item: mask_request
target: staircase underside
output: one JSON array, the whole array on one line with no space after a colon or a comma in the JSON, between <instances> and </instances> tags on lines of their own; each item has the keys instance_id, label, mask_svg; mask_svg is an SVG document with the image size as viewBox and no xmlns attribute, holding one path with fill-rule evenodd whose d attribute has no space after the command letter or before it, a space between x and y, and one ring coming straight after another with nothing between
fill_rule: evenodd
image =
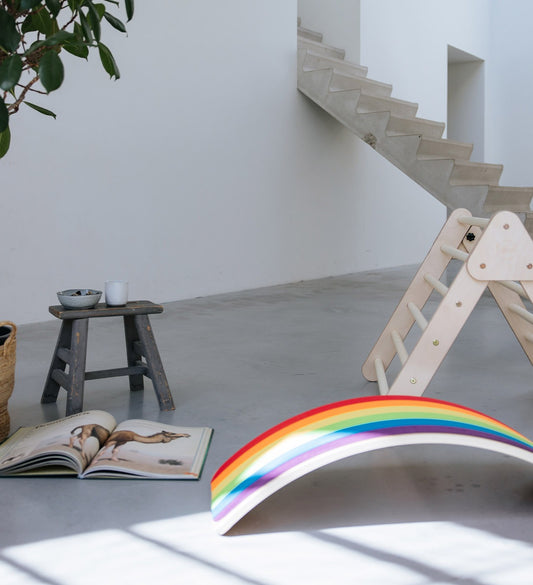
<instances>
[{"instance_id":1,"label":"staircase underside","mask_svg":"<svg viewBox=\"0 0 533 585\"><path fill-rule=\"evenodd\" d=\"M449 209L466 208L475 216L487 216L499 210L506 210L522 214L529 232L533 234L533 216L530 212L533 195L533 187L508 187L498 185L504 165L470 161L473 145L442 138L446 124L417 117L418 104L391 97L392 86L367 78L367 68L345 61L343 50L323 44L321 34L298 27L298 89L426 190Z\"/></svg>"}]
</instances>

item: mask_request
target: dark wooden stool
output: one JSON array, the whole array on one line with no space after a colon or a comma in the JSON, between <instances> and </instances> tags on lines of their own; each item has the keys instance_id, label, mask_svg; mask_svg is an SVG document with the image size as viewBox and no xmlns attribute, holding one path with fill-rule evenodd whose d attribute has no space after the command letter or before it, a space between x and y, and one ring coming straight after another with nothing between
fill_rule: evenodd
<instances>
[{"instance_id":1,"label":"dark wooden stool","mask_svg":"<svg viewBox=\"0 0 533 585\"><path fill-rule=\"evenodd\" d=\"M101 303L90 309L65 309L62 305L50 306L49 313L62 320L60 332L41 399L41 403L56 402L60 387L66 388L67 394L66 415L82 412L83 407L84 381L119 376L129 376L130 391L144 390L144 375L151 379L161 410L174 410L174 404L149 320L148 314L163 313L163 307L148 301L133 301L122 307L110 307ZM89 318L123 316L128 367L85 372Z\"/></svg>"}]
</instances>

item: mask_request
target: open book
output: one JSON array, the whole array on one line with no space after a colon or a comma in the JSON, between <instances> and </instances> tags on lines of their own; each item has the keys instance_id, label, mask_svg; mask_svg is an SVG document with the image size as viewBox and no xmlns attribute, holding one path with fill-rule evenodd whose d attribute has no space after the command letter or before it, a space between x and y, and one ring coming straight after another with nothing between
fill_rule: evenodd
<instances>
[{"instance_id":1,"label":"open book","mask_svg":"<svg viewBox=\"0 0 533 585\"><path fill-rule=\"evenodd\" d=\"M213 430L207 427L178 427L156 422L134 419L117 424L112 415L103 411L94 410L75 414L65 418L31 427L23 427L18 430L0 446L0 476L55 475L76 475L80 478L139 478L162 479L198 479L204 463Z\"/></svg>"}]
</instances>

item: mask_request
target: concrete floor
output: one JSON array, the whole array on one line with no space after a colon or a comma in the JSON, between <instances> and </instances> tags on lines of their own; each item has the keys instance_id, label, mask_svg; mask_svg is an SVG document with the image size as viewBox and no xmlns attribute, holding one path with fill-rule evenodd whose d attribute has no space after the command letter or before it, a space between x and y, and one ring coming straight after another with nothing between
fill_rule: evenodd
<instances>
[{"instance_id":1,"label":"concrete floor","mask_svg":"<svg viewBox=\"0 0 533 585\"><path fill-rule=\"evenodd\" d=\"M363 380L360 367L408 284L415 268L408 267L166 304L164 313L151 319L177 407L174 413L160 413L149 381L144 394L130 395L124 378L87 382L84 408L109 410L118 420L139 417L186 425L213 426L215 432L202 477L198 482L83 480L66 478L0 479L0 584L30 584L75 585L95 582L141 584L163 580L168 583L281 585L339 583L394 585L452 584L485 585L530 585L533 581L533 469L528 464L493 453L457 447L426 446L404 447L359 455L314 472L281 490L243 519L228 536L218 536L211 526L209 481L218 467L241 446L271 426L305 410L349 397L376 394L376 385ZM425 394L479 409L533 438L533 370L491 297L484 296ZM19 328L15 393L9 403L13 429L65 416L65 392L56 405L40 405L39 399L59 327L56 319ZM123 345L120 319L92 321L89 336L89 370L123 365Z\"/></svg>"}]
</instances>

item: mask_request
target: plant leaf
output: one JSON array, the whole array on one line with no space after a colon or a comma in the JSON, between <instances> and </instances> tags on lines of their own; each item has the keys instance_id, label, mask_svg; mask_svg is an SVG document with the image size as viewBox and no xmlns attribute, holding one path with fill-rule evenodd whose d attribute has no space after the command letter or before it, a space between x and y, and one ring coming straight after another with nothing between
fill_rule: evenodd
<instances>
[{"instance_id":1,"label":"plant leaf","mask_svg":"<svg viewBox=\"0 0 533 585\"><path fill-rule=\"evenodd\" d=\"M104 17L112 27L121 32L126 33L126 28L122 21L117 18L109 13L105 11L104 16Z\"/></svg>"},{"instance_id":2,"label":"plant leaf","mask_svg":"<svg viewBox=\"0 0 533 585\"><path fill-rule=\"evenodd\" d=\"M133 17L134 13L134 0L125 0L125 5L127 17L127 21L129 22Z\"/></svg>"},{"instance_id":3,"label":"plant leaf","mask_svg":"<svg viewBox=\"0 0 533 585\"><path fill-rule=\"evenodd\" d=\"M11 136L9 126L7 126L5 130L2 132L0 132L0 158L2 158L6 154L9 149Z\"/></svg>"},{"instance_id":4,"label":"plant leaf","mask_svg":"<svg viewBox=\"0 0 533 585\"><path fill-rule=\"evenodd\" d=\"M7 12L3 7L0 11L0 46L8 52L15 52L20 42L21 37L17 30L13 16Z\"/></svg>"},{"instance_id":5,"label":"plant leaf","mask_svg":"<svg viewBox=\"0 0 533 585\"><path fill-rule=\"evenodd\" d=\"M21 28L22 33L28 33L26 32L36 31L37 29L33 19L33 13L29 13L26 17L22 23Z\"/></svg>"},{"instance_id":6,"label":"plant leaf","mask_svg":"<svg viewBox=\"0 0 533 585\"><path fill-rule=\"evenodd\" d=\"M21 76L22 70L22 60L20 56L15 54L8 57L0 66L0 88L6 91L9 90L17 84Z\"/></svg>"},{"instance_id":7,"label":"plant leaf","mask_svg":"<svg viewBox=\"0 0 533 585\"><path fill-rule=\"evenodd\" d=\"M83 42L84 38L83 30L81 26L78 22L74 22L73 34L75 35L78 42Z\"/></svg>"},{"instance_id":8,"label":"plant leaf","mask_svg":"<svg viewBox=\"0 0 533 585\"><path fill-rule=\"evenodd\" d=\"M29 10L37 6L42 3L42 0L21 0L20 5L21 10Z\"/></svg>"},{"instance_id":9,"label":"plant leaf","mask_svg":"<svg viewBox=\"0 0 533 585\"><path fill-rule=\"evenodd\" d=\"M57 53L53 50L48 50L41 58L39 64L38 73L41 83L48 93L57 89L61 86L64 78L64 68L61 60Z\"/></svg>"},{"instance_id":10,"label":"plant leaf","mask_svg":"<svg viewBox=\"0 0 533 585\"><path fill-rule=\"evenodd\" d=\"M67 52L77 57L87 59L89 54L89 48L85 44L77 42L67 42L62 46Z\"/></svg>"},{"instance_id":11,"label":"plant leaf","mask_svg":"<svg viewBox=\"0 0 533 585\"><path fill-rule=\"evenodd\" d=\"M57 115L53 112L35 104L25 101L24 104L44 115L52 117L55 119Z\"/></svg>"},{"instance_id":12,"label":"plant leaf","mask_svg":"<svg viewBox=\"0 0 533 585\"><path fill-rule=\"evenodd\" d=\"M79 41L76 35L72 33L67 31L61 30L45 39L34 42L24 54L26 56L30 54L41 47L46 46L62 45L64 43L73 42L75 43Z\"/></svg>"},{"instance_id":13,"label":"plant leaf","mask_svg":"<svg viewBox=\"0 0 533 585\"><path fill-rule=\"evenodd\" d=\"M88 22L94 34L94 39L95 37L96 42L99 42L101 37L101 30L99 14L93 3L87 0L88 11L87 16Z\"/></svg>"},{"instance_id":14,"label":"plant leaf","mask_svg":"<svg viewBox=\"0 0 533 585\"><path fill-rule=\"evenodd\" d=\"M83 0L67 0L68 2L69 7L73 13L77 11L81 6L83 4Z\"/></svg>"},{"instance_id":15,"label":"plant leaf","mask_svg":"<svg viewBox=\"0 0 533 585\"><path fill-rule=\"evenodd\" d=\"M46 5L48 9L53 17L57 17L61 9L61 1L59 0L45 0Z\"/></svg>"},{"instance_id":16,"label":"plant leaf","mask_svg":"<svg viewBox=\"0 0 533 585\"><path fill-rule=\"evenodd\" d=\"M95 40L94 39L92 32L86 17L85 17L84 13L80 11L79 14L80 23L83 33L84 37L87 42L91 43Z\"/></svg>"},{"instance_id":17,"label":"plant leaf","mask_svg":"<svg viewBox=\"0 0 533 585\"><path fill-rule=\"evenodd\" d=\"M76 35L73 33L65 30L61 30L48 37L44 41L45 45L51 46L65 42L71 42L76 40Z\"/></svg>"},{"instance_id":18,"label":"plant leaf","mask_svg":"<svg viewBox=\"0 0 533 585\"><path fill-rule=\"evenodd\" d=\"M5 103L2 97L0 97L0 132L4 132L7 127L8 129L9 121L9 114Z\"/></svg>"},{"instance_id":19,"label":"plant leaf","mask_svg":"<svg viewBox=\"0 0 533 585\"><path fill-rule=\"evenodd\" d=\"M98 48L101 61L105 71L109 74L111 78L120 79L120 73L116 63L112 54L108 47L102 43L98 43Z\"/></svg>"},{"instance_id":20,"label":"plant leaf","mask_svg":"<svg viewBox=\"0 0 533 585\"><path fill-rule=\"evenodd\" d=\"M100 22L101 21L106 11L105 5L100 3L96 3L98 4L94 4L94 6L98 14L99 18Z\"/></svg>"},{"instance_id":21,"label":"plant leaf","mask_svg":"<svg viewBox=\"0 0 533 585\"><path fill-rule=\"evenodd\" d=\"M54 34L58 30L57 22L53 19L47 9L44 8L32 13L32 25L33 29L47 36Z\"/></svg>"}]
</instances>

